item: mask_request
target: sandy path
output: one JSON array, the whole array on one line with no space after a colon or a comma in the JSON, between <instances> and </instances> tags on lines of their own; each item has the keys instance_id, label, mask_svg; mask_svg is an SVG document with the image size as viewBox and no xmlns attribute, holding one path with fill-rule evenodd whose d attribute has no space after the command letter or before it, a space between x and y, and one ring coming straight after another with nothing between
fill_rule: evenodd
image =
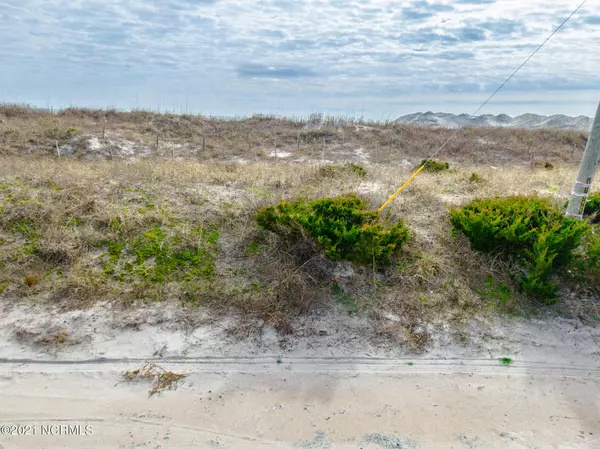
<instances>
[{"instance_id":1,"label":"sandy path","mask_svg":"<svg viewBox=\"0 0 600 449\"><path fill-rule=\"evenodd\" d=\"M37 426L37 435L0 437L1 448L30 448L87 447L92 448L275 447L327 448L600 448L600 367L589 365L516 361L507 368L496 360L430 359L414 361L364 357L360 358L283 358L279 364L274 358L223 358L171 359L157 363L164 368L187 375L176 390L149 397L149 383L123 381L122 373L141 366L142 360L95 360L72 363L40 362L0 362L0 425L13 424ZM54 424L92 426L93 435L40 435L42 425L49 426Z\"/></svg>"}]
</instances>

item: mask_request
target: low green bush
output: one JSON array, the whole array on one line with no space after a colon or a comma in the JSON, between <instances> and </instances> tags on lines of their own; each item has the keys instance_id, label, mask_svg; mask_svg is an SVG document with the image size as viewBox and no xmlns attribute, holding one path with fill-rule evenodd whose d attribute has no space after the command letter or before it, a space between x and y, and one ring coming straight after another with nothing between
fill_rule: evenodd
<instances>
[{"instance_id":1,"label":"low green bush","mask_svg":"<svg viewBox=\"0 0 600 449\"><path fill-rule=\"evenodd\" d=\"M354 194L350 194L342 196L309 201L298 199L292 202L283 201L259 210L256 215L257 224L262 228L274 232L290 241L297 241L308 235L322 248L327 258L337 261L341 260L352 261L369 266L374 264L378 267L388 266L394 253L409 239L409 232L401 220L393 224L379 220L377 212L368 210L365 202Z\"/></svg>"},{"instance_id":2,"label":"low green bush","mask_svg":"<svg viewBox=\"0 0 600 449\"><path fill-rule=\"evenodd\" d=\"M591 223L598 224L600 223L600 192L592 192L587 198L584 209L583 216L590 219ZM567 209L569 201L565 201L563 205L563 210Z\"/></svg>"},{"instance_id":3,"label":"low green bush","mask_svg":"<svg viewBox=\"0 0 600 449\"><path fill-rule=\"evenodd\" d=\"M587 198L584 210L584 216L592 218L592 222L596 223L600 223L600 192L592 192Z\"/></svg>"},{"instance_id":4,"label":"low green bush","mask_svg":"<svg viewBox=\"0 0 600 449\"><path fill-rule=\"evenodd\" d=\"M428 172L439 172L444 171L449 169L450 167L448 162L444 162L433 160L422 160L420 166L426 165L425 166L424 170Z\"/></svg>"},{"instance_id":5,"label":"low green bush","mask_svg":"<svg viewBox=\"0 0 600 449\"><path fill-rule=\"evenodd\" d=\"M582 250L575 256L574 266L576 270L576 274L579 278L580 281L588 286L596 287L600 287L600 234L595 233L588 236L588 237L584 242Z\"/></svg>"},{"instance_id":6,"label":"low green bush","mask_svg":"<svg viewBox=\"0 0 600 449\"><path fill-rule=\"evenodd\" d=\"M558 284L553 277L556 270L567 266L573 261L574 253L591 229L588 223L571 218L567 218L547 200L538 197L512 196L512 197L488 199L477 199L459 209L451 209L451 220L455 230L462 231L469 239L473 248L480 251L491 253L501 253L507 257L517 259L523 270L519 283L524 292L542 301L550 302L556 299Z\"/></svg>"}]
</instances>

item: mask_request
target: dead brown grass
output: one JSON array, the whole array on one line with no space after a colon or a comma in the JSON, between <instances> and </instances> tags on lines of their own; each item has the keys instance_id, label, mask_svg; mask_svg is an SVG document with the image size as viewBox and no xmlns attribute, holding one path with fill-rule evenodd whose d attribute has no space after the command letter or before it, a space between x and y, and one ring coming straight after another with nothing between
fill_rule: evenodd
<instances>
[{"instance_id":1,"label":"dead brown grass","mask_svg":"<svg viewBox=\"0 0 600 449\"><path fill-rule=\"evenodd\" d=\"M68 110L55 114L30 109L0 108L0 289L0 299L48 301L72 308L107 299L130 305L157 300L209 306L217 313L236 308L249 317L260 318L281 330L290 332L292 319L316 307L335 305L332 283L341 284L358 312L374 315L382 333L420 349L428 343L429 327L435 323L451 323L458 328L472 315L503 306L484 293L488 277L510 286L506 265L472 251L465 239L452 237L447 211L476 197L536 193L562 202L569 195L576 165L564 162L585 145L585 136L557 131L490 129L463 130L446 153L456 169L440 173L422 173L385 211L391 219L402 218L413 234L394 267L382 272L353 266L353 275L341 279L337 273L342 265L325 260L314 246L294 247L257 228L252 214L262 206L301 195L312 198L355 192L367 199L374 208L382 204L437 142L444 140L447 130L384 125L375 126L351 125L321 133L311 132L297 134L303 123L258 116L244 121L221 121L203 117L131 112ZM200 243L194 228L218 229L220 235L214 273L208 278L152 283L140 276L130 283L106 275L107 247L100 243L119 239L132 242L153 227L169 227L187 247ZM109 139L133 139L142 149L156 141L183 142L175 160L160 152L164 159L138 157L130 162L92 156L85 148L75 157L42 157L48 129L66 130L71 127L80 129L83 135ZM567 296L553 310L573 316L598 314L598 300L591 291L577 297ZM364 179L352 171L322 169L323 138L327 146L327 160L361 160L368 173ZM531 148L542 161L554 161L552 171L531 163ZM286 159L270 157L275 135L279 150L295 154ZM206 156L198 160L194 151L206 139ZM303 162L285 163L287 159L313 158ZM236 154L248 163L231 162ZM354 153L355 148L365 148L366 153ZM412 163L397 163L410 158Z\"/></svg>"},{"instance_id":2,"label":"dead brown grass","mask_svg":"<svg viewBox=\"0 0 600 449\"><path fill-rule=\"evenodd\" d=\"M186 377L184 374L176 373L168 371L163 368L152 363L147 363L142 368L125 372L123 376L128 381L142 381L151 382L151 387L149 391L150 396L169 390L176 389L179 381Z\"/></svg>"},{"instance_id":3,"label":"dead brown grass","mask_svg":"<svg viewBox=\"0 0 600 449\"><path fill-rule=\"evenodd\" d=\"M337 162L364 161L387 164L396 164L407 160L413 164L430 155L433 150L453 134L453 130L384 123L363 124L338 121L318 130L305 130L306 121L264 116L255 116L242 120L228 120L192 115L161 114L147 111L122 112L111 110L68 109L52 112L24 106L0 105L0 154L27 155L56 155L57 144L63 156L73 155L85 159L115 159L147 158L199 160L206 162L243 160L247 161L324 159ZM544 129L531 130L492 128L469 128L460 131L444 150L445 158L457 164L492 164L497 165L572 161L580 157L587 140L587 133ZM274 158L276 151L291 156Z\"/></svg>"}]
</instances>

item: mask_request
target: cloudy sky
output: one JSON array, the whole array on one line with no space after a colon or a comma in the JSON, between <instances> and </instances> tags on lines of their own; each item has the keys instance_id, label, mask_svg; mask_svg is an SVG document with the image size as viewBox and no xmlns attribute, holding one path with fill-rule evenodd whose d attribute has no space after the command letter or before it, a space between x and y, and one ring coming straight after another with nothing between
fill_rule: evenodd
<instances>
[{"instance_id":1,"label":"cloudy sky","mask_svg":"<svg viewBox=\"0 0 600 449\"><path fill-rule=\"evenodd\" d=\"M221 115L245 115L256 113L303 115L313 112L353 115L382 119L416 111L471 112L559 25L582 0L241 0L0 0L0 101L29 103L45 107L76 106L159 109ZM593 115L600 95L600 1L590 0L480 113L556 113Z\"/></svg>"}]
</instances>

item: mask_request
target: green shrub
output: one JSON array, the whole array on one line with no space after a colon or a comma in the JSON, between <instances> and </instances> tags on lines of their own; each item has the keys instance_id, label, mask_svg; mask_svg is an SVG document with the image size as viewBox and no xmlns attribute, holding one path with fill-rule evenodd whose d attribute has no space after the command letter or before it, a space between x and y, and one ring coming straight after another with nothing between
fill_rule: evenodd
<instances>
[{"instance_id":1,"label":"green shrub","mask_svg":"<svg viewBox=\"0 0 600 449\"><path fill-rule=\"evenodd\" d=\"M589 195L585 204L584 213L584 217L591 217L592 222L596 223L600 222L600 192L594 192Z\"/></svg>"},{"instance_id":2,"label":"green shrub","mask_svg":"<svg viewBox=\"0 0 600 449\"><path fill-rule=\"evenodd\" d=\"M583 283L589 286L600 287L600 235L596 233L588 236L583 245L583 250L577 254L573 265L576 270L576 273L582 282Z\"/></svg>"},{"instance_id":3,"label":"green shrub","mask_svg":"<svg viewBox=\"0 0 600 449\"><path fill-rule=\"evenodd\" d=\"M553 164L549 162L545 162L544 164L544 168L547 169L551 170L555 167L554 166Z\"/></svg>"},{"instance_id":4,"label":"green shrub","mask_svg":"<svg viewBox=\"0 0 600 449\"><path fill-rule=\"evenodd\" d=\"M276 233L292 241L298 241L306 235L313 239L323 250L326 257L332 260L347 260L370 266L374 264L380 267L389 265L393 254L409 239L409 232L401 221L392 224L379 221L378 212L367 210L366 203L354 194L333 198L325 198L313 201L298 200L291 202L282 201L277 205L269 206L258 211L256 215L257 224L262 228Z\"/></svg>"},{"instance_id":5,"label":"green shrub","mask_svg":"<svg viewBox=\"0 0 600 449\"><path fill-rule=\"evenodd\" d=\"M587 198L583 214L584 218L589 218L591 222L596 224L600 223L600 192L592 192ZM563 210L567 209L569 201L568 200L563 203Z\"/></svg>"},{"instance_id":6,"label":"green shrub","mask_svg":"<svg viewBox=\"0 0 600 449\"><path fill-rule=\"evenodd\" d=\"M500 253L510 258L516 258L524 270L520 280L520 285L524 292L540 300L551 301L556 298L558 284L551 278L556 269L566 267L573 259L574 253L590 230L589 224L572 218L567 218L547 200L536 197L515 196L506 198L484 199L477 199L462 208L451 210L451 220L455 229L465 233L474 249L490 253Z\"/></svg>"},{"instance_id":7,"label":"green shrub","mask_svg":"<svg viewBox=\"0 0 600 449\"><path fill-rule=\"evenodd\" d=\"M341 165L326 165L319 168L319 176L327 178L333 178L337 177L351 174L355 174L359 176L364 178L367 174L366 170L361 165L348 163Z\"/></svg>"},{"instance_id":8,"label":"green shrub","mask_svg":"<svg viewBox=\"0 0 600 449\"><path fill-rule=\"evenodd\" d=\"M425 166L424 170L428 172L439 172L444 171L449 169L449 163L447 162L442 162L434 160L422 160L420 166L426 165Z\"/></svg>"}]
</instances>

